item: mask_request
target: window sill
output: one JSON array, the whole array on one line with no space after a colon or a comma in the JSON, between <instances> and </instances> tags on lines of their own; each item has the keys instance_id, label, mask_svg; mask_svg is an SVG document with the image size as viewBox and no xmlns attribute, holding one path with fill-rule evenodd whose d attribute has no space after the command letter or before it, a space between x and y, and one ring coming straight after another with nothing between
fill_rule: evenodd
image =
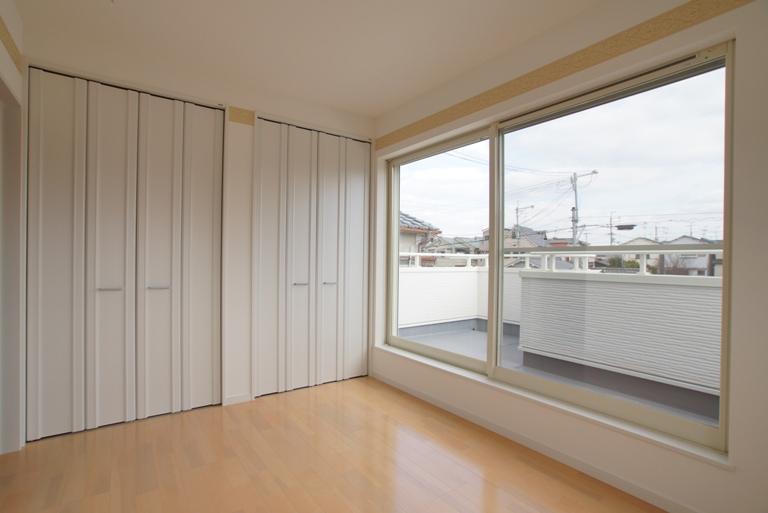
<instances>
[{"instance_id":1,"label":"window sill","mask_svg":"<svg viewBox=\"0 0 768 513\"><path fill-rule=\"evenodd\" d=\"M376 346L373 351L379 351L403 358L482 385L535 403L613 430L715 466L731 471L734 466L728 454L651 429L559 400L516 386L494 380L483 374L472 371L416 354L386 344Z\"/></svg>"}]
</instances>

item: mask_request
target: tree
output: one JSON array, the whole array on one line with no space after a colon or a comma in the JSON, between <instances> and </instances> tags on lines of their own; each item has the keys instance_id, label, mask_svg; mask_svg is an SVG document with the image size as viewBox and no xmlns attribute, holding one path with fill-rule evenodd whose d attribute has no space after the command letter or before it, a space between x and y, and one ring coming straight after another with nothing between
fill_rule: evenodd
<instances>
[{"instance_id":1,"label":"tree","mask_svg":"<svg viewBox=\"0 0 768 513\"><path fill-rule=\"evenodd\" d=\"M640 265L638 261L634 260L624 260L621 256L617 255L616 256L612 256L608 259L607 266L609 268L618 268L639 269Z\"/></svg>"}]
</instances>

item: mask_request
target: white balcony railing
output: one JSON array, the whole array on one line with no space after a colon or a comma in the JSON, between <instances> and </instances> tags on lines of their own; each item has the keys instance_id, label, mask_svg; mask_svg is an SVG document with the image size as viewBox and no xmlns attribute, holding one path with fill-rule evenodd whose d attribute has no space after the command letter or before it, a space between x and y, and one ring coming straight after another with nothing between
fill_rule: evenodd
<instances>
[{"instance_id":1,"label":"white balcony railing","mask_svg":"<svg viewBox=\"0 0 768 513\"><path fill-rule=\"evenodd\" d=\"M675 275L651 273L674 259L677 264L704 266L703 273L715 274L720 265L716 257L723 253L720 247L683 246L673 248L643 247L571 249L561 248L505 256L502 312L503 322L520 325L520 350L655 380L709 393L719 393L719 383L722 293L721 277L685 275L686 268L674 268ZM401 253L400 257L398 321L400 328L487 317L488 295L488 255ZM617 255L634 255L630 260L638 263L638 268L616 269L595 267L597 262ZM702 268L689 267L699 273Z\"/></svg>"}]
</instances>

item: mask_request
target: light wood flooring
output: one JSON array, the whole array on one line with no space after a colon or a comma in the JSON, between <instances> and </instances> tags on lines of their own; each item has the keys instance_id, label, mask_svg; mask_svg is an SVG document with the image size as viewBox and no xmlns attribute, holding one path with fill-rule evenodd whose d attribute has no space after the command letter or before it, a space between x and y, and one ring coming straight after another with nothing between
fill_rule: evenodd
<instances>
[{"instance_id":1,"label":"light wood flooring","mask_svg":"<svg viewBox=\"0 0 768 513\"><path fill-rule=\"evenodd\" d=\"M22 451L0 456L0 509L3 513L30 512L67 512L300 513L462 513L485 512L528 513L628 513L661 511L610 486L464 420L368 377L263 397L239 405L205 408L41 440L27 445Z\"/></svg>"}]
</instances>

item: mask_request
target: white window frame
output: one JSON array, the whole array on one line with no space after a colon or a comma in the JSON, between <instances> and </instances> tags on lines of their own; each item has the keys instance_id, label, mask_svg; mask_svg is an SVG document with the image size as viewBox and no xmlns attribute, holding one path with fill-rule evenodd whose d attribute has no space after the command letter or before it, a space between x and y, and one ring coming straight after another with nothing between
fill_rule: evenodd
<instances>
[{"instance_id":1,"label":"white window frame","mask_svg":"<svg viewBox=\"0 0 768 513\"><path fill-rule=\"evenodd\" d=\"M729 41L677 60L671 63L563 101L489 126L389 161L388 198L387 332L386 344L485 375L492 379L591 410L603 415L620 419L725 452L727 447L731 282L731 224L733 55L733 41ZM499 242L503 239L504 179L502 161L503 137L507 133L685 79L721 67L725 67L726 95L725 101L724 224L723 245L706 245L706 249L723 249L721 358L719 420L716 425L634 401L524 372L500 367L497 352L502 326L499 314L503 257ZM402 165L483 140L489 139L489 218L488 348L485 362L432 347L397 336L399 256L398 246L399 214L399 172ZM627 253L658 252L658 247L644 247L636 246ZM617 250L615 246L589 247L590 253L604 249ZM695 250L698 246L682 247L678 250ZM520 253L536 250L519 248ZM566 252L573 252L573 248L562 248Z\"/></svg>"},{"instance_id":2,"label":"white window frame","mask_svg":"<svg viewBox=\"0 0 768 513\"><path fill-rule=\"evenodd\" d=\"M443 143L437 144L409 154L389 162L388 199L388 245L390 249L388 278L387 343L392 346L469 370L485 374L487 370L487 362L456 353L450 352L398 336L398 326L399 240L399 176L401 166L485 140L494 140L489 135L488 130L484 129L466 134ZM490 264L489 264L489 287L491 279Z\"/></svg>"}]
</instances>

